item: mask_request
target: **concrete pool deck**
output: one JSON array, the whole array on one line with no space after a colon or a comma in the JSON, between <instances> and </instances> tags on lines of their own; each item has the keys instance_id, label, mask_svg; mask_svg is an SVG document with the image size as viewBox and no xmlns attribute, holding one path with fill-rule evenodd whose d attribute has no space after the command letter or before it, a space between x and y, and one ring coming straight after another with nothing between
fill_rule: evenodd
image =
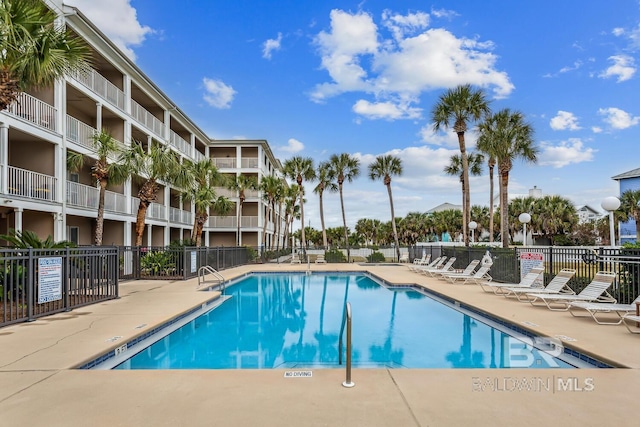
<instances>
[{"instance_id":1,"label":"concrete pool deck","mask_svg":"<svg viewBox=\"0 0 640 427\"><path fill-rule=\"evenodd\" d=\"M345 369L315 369L311 378L284 378L284 370L139 371L101 371L72 369L161 323L214 297L212 293L195 291L197 281L135 281L121 283L121 298L0 329L0 426L203 426L218 425L241 426L320 426L325 425L384 426L521 425L623 425L633 421L640 397L640 335L632 335L622 326L597 325L590 317L576 318L565 312L553 312L486 293L474 285L453 285L409 271L406 266L342 264L313 265L312 271L367 271L391 283L415 283L546 336L565 336L567 345L627 369L583 369L579 370L527 369L354 369L352 378L356 386L350 389L342 387ZM263 264L230 269L222 272L227 279L252 271L298 271L306 269L307 265ZM552 384L549 390L539 384Z\"/></svg>"}]
</instances>

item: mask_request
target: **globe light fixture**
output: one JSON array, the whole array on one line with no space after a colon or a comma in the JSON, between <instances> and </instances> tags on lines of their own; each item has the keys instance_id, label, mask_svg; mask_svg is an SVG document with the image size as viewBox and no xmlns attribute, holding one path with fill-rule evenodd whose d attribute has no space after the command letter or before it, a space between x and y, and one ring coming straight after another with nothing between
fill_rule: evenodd
<instances>
[{"instance_id":1,"label":"globe light fixture","mask_svg":"<svg viewBox=\"0 0 640 427\"><path fill-rule=\"evenodd\" d=\"M601 207L605 210L609 212L610 239L610 246L615 246L615 238L614 215L614 211L620 207L621 202L617 197L612 196L604 198L601 203Z\"/></svg>"},{"instance_id":2,"label":"globe light fixture","mask_svg":"<svg viewBox=\"0 0 640 427\"><path fill-rule=\"evenodd\" d=\"M525 212L526 213L521 213L518 218L518 219L523 225L523 247L527 247L527 233L526 229L527 223L531 222L531 216L530 214Z\"/></svg>"},{"instance_id":3,"label":"globe light fixture","mask_svg":"<svg viewBox=\"0 0 640 427\"><path fill-rule=\"evenodd\" d=\"M471 243L474 243L474 237L475 229L476 229L478 225L477 222L473 221L471 221L468 225L468 226L471 231Z\"/></svg>"}]
</instances>

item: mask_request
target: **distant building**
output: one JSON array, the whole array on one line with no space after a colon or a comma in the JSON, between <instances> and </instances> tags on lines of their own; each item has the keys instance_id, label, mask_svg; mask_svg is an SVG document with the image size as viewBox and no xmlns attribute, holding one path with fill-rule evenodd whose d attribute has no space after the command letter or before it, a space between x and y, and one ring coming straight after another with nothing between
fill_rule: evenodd
<instances>
[{"instance_id":1,"label":"distant building","mask_svg":"<svg viewBox=\"0 0 640 427\"><path fill-rule=\"evenodd\" d=\"M582 224L589 222L593 222L601 218L604 214L598 210L588 205L584 205L576 207L576 211L578 215L578 223Z\"/></svg>"},{"instance_id":2,"label":"distant building","mask_svg":"<svg viewBox=\"0 0 640 427\"><path fill-rule=\"evenodd\" d=\"M439 205L427 211L427 213L431 213L444 211L449 210L455 210L462 211L462 206L446 202L444 203Z\"/></svg>"},{"instance_id":3,"label":"distant building","mask_svg":"<svg viewBox=\"0 0 640 427\"><path fill-rule=\"evenodd\" d=\"M516 199L527 198L525 197L539 198L543 197L542 190L535 186L529 190L528 194L523 194L509 193L508 198L509 204L512 200ZM500 195L498 194L493 200L494 209L500 207Z\"/></svg>"},{"instance_id":4,"label":"distant building","mask_svg":"<svg viewBox=\"0 0 640 427\"><path fill-rule=\"evenodd\" d=\"M620 195L629 190L640 190L640 168L632 170L612 177L612 179L619 182L619 191ZM629 221L618 224L618 227L620 239L620 244L631 242L637 241L635 220L629 220Z\"/></svg>"}]
</instances>

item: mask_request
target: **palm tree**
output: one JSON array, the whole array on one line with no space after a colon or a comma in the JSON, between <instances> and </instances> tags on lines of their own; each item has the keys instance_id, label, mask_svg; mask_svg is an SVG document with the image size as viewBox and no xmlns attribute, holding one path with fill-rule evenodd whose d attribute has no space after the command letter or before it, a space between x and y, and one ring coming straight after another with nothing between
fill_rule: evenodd
<instances>
[{"instance_id":1,"label":"palm tree","mask_svg":"<svg viewBox=\"0 0 640 427\"><path fill-rule=\"evenodd\" d=\"M298 194L300 201L299 205L300 207L301 235L303 247L303 251L306 253L305 247L306 241L304 226L304 189L303 184L304 180L311 181L315 180L315 170L312 158L296 156L284 162L283 169L284 175L297 183L299 190Z\"/></svg>"},{"instance_id":2,"label":"palm tree","mask_svg":"<svg viewBox=\"0 0 640 427\"><path fill-rule=\"evenodd\" d=\"M536 214L534 223L537 231L549 239L551 244L554 245L554 239L558 236L566 235L571 233L578 222L578 216L574 205L567 199L560 196L547 196L535 200L533 208Z\"/></svg>"},{"instance_id":3,"label":"palm tree","mask_svg":"<svg viewBox=\"0 0 640 427\"><path fill-rule=\"evenodd\" d=\"M338 155L335 154L330 157L329 162L329 173L332 178L336 180L340 197L342 215L345 241L347 253L347 262L350 262L350 250L344 205L343 192L343 185L345 181L351 182L359 176L360 171L359 167L360 163L358 159L346 153L343 153Z\"/></svg>"},{"instance_id":4,"label":"palm tree","mask_svg":"<svg viewBox=\"0 0 640 427\"><path fill-rule=\"evenodd\" d=\"M90 65L90 50L84 41L69 31L56 24L57 15L40 0L17 0L9 1L3 0L0 9L0 21L2 25L0 40L0 111L4 110L17 99L20 93L32 87L37 88L46 87L69 72L88 69Z\"/></svg>"},{"instance_id":5,"label":"palm tree","mask_svg":"<svg viewBox=\"0 0 640 427\"><path fill-rule=\"evenodd\" d=\"M456 154L456 155L451 156L449 165L444 167L444 172L449 175L455 176L459 176L462 188L462 209L463 213L468 211L470 216L469 218L471 221L470 208L468 208L466 204L466 193L465 182L463 178L463 169L461 156ZM471 153L467 156L469 172L471 175L478 176L482 174L482 164L484 160L484 156L479 153ZM466 227L463 227L463 232L465 232Z\"/></svg>"},{"instance_id":6,"label":"palm tree","mask_svg":"<svg viewBox=\"0 0 640 427\"><path fill-rule=\"evenodd\" d=\"M463 172L463 184L465 189L464 204L467 208L463 213L463 229L465 246L470 244L466 230L470 219L470 215L468 207L470 207L469 170L466 150L465 133L467 131L469 122L476 122L490 113L489 104L483 91L473 89L469 84L450 89L440 96L438 102L432 111L433 130L437 132L442 128L452 128L457 133Z\"/></svg>"},{"instance_id":7,"label":"palm tree","mask_svg":"<svg viewBox=\"0 0 640 427\"><path fill-rule=\"evenodd\" d=\"M621 194L621 199L620 197L621 204L619 210L621 212L626 216L626 220L631 220L632 218L635 222L636 230L636 241L640 241L640 190L627 190Z\"/></svg>"},{"instance_id":8,"label":"palm tree","mask_svg":"<svg viewBox=\"0 0 640 427\"><path fill-rule=\"evenodd\" d=\"M402 161L398 157L391 155L385 155L383 156L377 156L374 162L369 165L369 178L374 181L382 178L383 182L387 189L390 204L391 216L391 222L394 240L396 247L396 251L398 259L400 258L400 250L398 238L398 234L395 221L395 216L391 186L391 176L399 176L403 174Z\"/></svg>"},{"instance_id":9,"label":"palm tree","mask_svg":"<svg viewBox=\"0 0 640 427\"><path fill-rule=\"evenodd\" d=\"M262 233L264 246L266 249L266 231L268 219L273 214L274 232L274 238L275 236L275 202L281 183L280 179L272 175L267 176L263 176L259 185L259 189L263 192L263 196L267 202L267 213L264 220ZM271 245L271 250L273 247L273 239Z\"/></svg>"},{"instance_id":10,"label":"palm tree","mask_svg":"<svg viewBox=\"0 0 640 427\"><path fill-rule=\"evenodd\" d=\"M321 225L322 229L323 247L327 249L327 234L324 219L323 196L324 191L327 190L333 192L338 191L338 187L333 181L330 172L330 164L327 162L321 162L318 166L316 175L318 182L313 191L319 196L319 204Z\"/></svg>"},{"instance_id":11,"label":"palm tree","mask_svg":"<svg viewBox=\"0 0 640 427\"><path fill-rule=\"evenodd\" d=\"M491 138L491 150L496 159L500 180L500 201L502 246L506 248L509 244L508 235L508 188L509 174L513 166L513 161L519 158L532 163L536 163L538 148L534 145L533 136L533 127L526 122L522 113L508 109L504 109L489 117L482 123L480 133L485 138Z\"/></svg>"},{"instance_id":12,"label":"palm tree","mask_svg":"<svg viewBox=\"0 0 640 427\"><path fill-rule=\"evenodd\" d=\"M109 184L116 185L121 184L129 178L130 172L116 163L109 163L109 158L112 158L122 153L122 147L119 141L115 140L108 131L104 130L92 136L92 143L98 158L93 164L91 175L95 180L99 187L99 198L95 234L95 245L101 246L103 240L105 200L106 189ZM71 171L79 171L82 167L85 161L84 157L81 153L68 152L67 159L67 168Z\"/></svg>"},{"instance_id":13,"label":"palm tree","mask_svg":"<svg viewBox=\"0 0 640 427\"><path fill-rule=\"evenodd\" d=\"M135 246L141 246L145 227L146 212L150 204L156 201L160 186L159 181L174 185L179 188L187 188L192 178L185 167L183 168L174 152L168 147L153 140L148 152L139 141L133 141L131 147L120 155L117 162L118 168L122 168L122 174L127 173L134 176L142 183L137 195L140 201L135 226L136 237Z\"/></svg>"},{"instance_id":14,"label":"palm tree","mask_svg":"<svg viewBox=\"0 0 640 427\"><path fill-rule=\"evenodd\" d=\"M199 248L201 244L202 230L209 216L208 212L215 202L217 198L215 191L215 186L223 181L222 175L218 171L211 158L193 162L188 160L184 160L183 167L186 168L192 179L188 182L189 186L183 189L181 197L193 203L195 208L195 216L191 238Z\"/></svg>"},{"instance_id":15,"label":"palm tree","mask_svg":"<svg viewBox=\"0 0 640 427\"><path fill-rule=\"evenodd\" d=\"M243 206L246 199L246 190L256 190L258 186L257 180L254 176L242 175L238 175L233 179L228 181L228 188L238 192L239 200L237 214L237 232L236 241L238 246L242 245L241 232L241 223Z\"/></svg>"},{"instance_id":16,"label":"palm tree","mask_svg":"<svg viewBox=\"0 0 640 427\"><path fill-rule=\"evenodd\" d=\"M479 124L480 133L476 145L477 150L485 154L488 158L487 166L488 165L490 185L489 200L489 242L494 242L494 170L496 162L495 150L493 144L493 140L490 134L485 128L484 123Z\"/></svg>"},{"instance_id":17,"label":"palm tree","mask_svg":"<svg viewBox=\"0 0 640 427\"><path fill-rule=\"evenodd\" d=\"M288 241L290 234L291 227L293 223L294 219L300 218L300 205L298 204L299 198L299 192L300 190L298 186L294 186L290 187L287 187L284 193L285 217L284 221L285 229L283 239L284 243L283 247L288 246Z\"/></svg>"},{"instance_id":18,"label":"palm tree","mask_svg":"<svg viewBox=\"0 0 640 427\"><path fill-rule=\"evenodd\" d=\"M284 179L280 178L278 187L277 191L275 195L275 201L278 207L277 212L278 219L276 225L276 250L279 250L283 235L282 231L282 227L285 221L285 217L283 207L287 193L288 187ZM284 241L283 246L284 248Z\"/></svg>"}]
</instances>

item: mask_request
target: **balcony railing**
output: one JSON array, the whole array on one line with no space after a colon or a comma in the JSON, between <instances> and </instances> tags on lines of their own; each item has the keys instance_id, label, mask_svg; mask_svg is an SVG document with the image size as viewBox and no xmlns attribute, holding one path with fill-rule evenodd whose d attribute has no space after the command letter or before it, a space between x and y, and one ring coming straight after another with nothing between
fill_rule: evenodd
<instances>
[{"instance_id":1,"label":"balcony railing","mask_svg":"<svg viewBox=\"0 0 640 427\"><path fill-rule=\"evenodd\" d=\"M235 168L236 166L236 159L234 158L212 158L213 161L215 166L219 169L224 168Z\"/></svg>"},{"instance_id":2,"label":"balcony railing","mask_svg":"<svg viewBox=\"0 0 640 427\"><path fill-rule=\"evenodd\" d=\"M165 220L167 219L166 210L166 206L156 203L152 202L148 207L146 213L146 218L152 219ZM133 197L132 210L133 208L133 214L136 214L139 208L140 199L136 197Z\"/></svg>"},{"instance_id":3,"label":"balcony railing","mask_svg":"<svg viewBox=\"0 0 640 427\"><path fill-rule=\"evenodd\" d=\"M246 199L247 198L255 198L259 197L259 190L254 190L248 189L244 191Z\"/></svg>"},{"instance_id":4,"label":"balcony railing","mask_svg":"<svg viewBox=\"0 0 640 427\"><path fill-rule=\"evenodd\" d=\"M123 194L106 190L105 195L105 210L108 211L118 213L129 214L127 207L127 197Z\"/></svg>"},{"instance_id":5,"label":"balcony railing","mask_svg":"<svg viewBox=\"0 0 640 427\"><path fill-rule=\"evenodd\" d=\"M92 69L88 72L74 71L71 72L72 77L97 94L117 107L121 110L124 110L125 96L124 92L96 71Z\"/></svg>"},{"instance_id":6,"label":"balcony railing","mask_svg":"<svg viewBox=\"0 0 640 427\"><path fill-rule=\"evenodd\" d=\"M237 228L237 216L209 216L209 227L214 228L228 228L233 227ZM252 228L258 227L258 216L241 216L241 227Z\"/></svg>"},{"instance_id":7,"label":"balcony railing","mask_svg":"<svg viewBox=\"0 0 640 427\"><path fill-rule=\"evenodd\" d=\"M70 141L89 149L96 150L92 139L98 130L86 124L71 116L67 115L66 120L66 138Z\"/></svg>"},{"instance_id":8,"label":"balcony railing","mask_svg":"<svg viewBox=\"0 0 640 427\"><path fill-rule=\"evenodd\" d=\"M215 192L218 197L222 196L225 197L237 197L237 193L235 190L231 190L223 187L215 187Z\"/></svg>"},{"instance_id":9,"label":"balcony railing","mask_svg":"<svg viewBox=\"0 0 640 427\"><path fill-rule=\"evenodd\" d=\"M158 136L164 138L164 125L162 121L157 118L134 100L131 100L131 116L139 122L148 129L155 133Z\"/></svg>"},{"instance_id":10,"label":"balcony railing","mask_svg":"<svg viewBox=\"0 0 640 427\"><path fill-rule=\"evenodd\" d=\"M56 108L24 92L19 94L17 100L10 105L7 109L7 112L30 122L37 126L51 131L56 132Z\"/></svg>"},{"instance_id":11,"label":"balcony railing","mask_svg":"<svg viewBox=\"0 0 640 427\"><path fill-rule=\"evenodd\" d=\"M57 180L55 177L23 169L11 166L8 166L8 173L7 192L13 195L46 201L56 202L56 188Z\"/></svg>"},{"instance_id":12,"label":"balcony railing","mask_svg":"<svg viewBox=\"0 0 640 427\"><path fill-rule=\"evenodd\" d=\"M206 158L206 156L200 152L196 150L194 150L194 154L193 157L196 162L207 159Z\"/></svg>"},{"instance_id":13,"label":"balcony railing","mask_svg":"<svg viewBox=\"0 0 640 427\"><path fill-rule=\"evenodd\" d=\"M244 168L258 168L258 158L243 158L245 157L241 158L241 167Z\"/></svg>"},{"instance_id":14,"label":"balcony railing","mask_svg":"<svg viewBox=\"0 0 640 427\"><path fill-rule=\"evenodd\" d=\"M190 157L191 157L191 147L187 141L185 140L172 130L170 130L170 136L169 141L171 145L177 149L182 153Z\"/></svg>"},{"instance_id":15,"label":"balcony railing","mask_svg":"<svg viewBox=\"0 0 640 427\"><path fill-rule=\"evenodd\" d=\"M187 224L192 224L192 215L190 211L181 210L177 208L170 207L169 214L169 221L174 223Z\"/></svg>"},{"instance_id":16,"label":"balcony railing","mask_svg":"<svg viewBox=\"0 0 640 427\"><path fill-rule=\"evenodd\" d=\"M95 187L90 186L74 182L67 182L67 191L66 200L69 205L85 208L97 209L99 201L99 190Z\"/></svg>"}]
</instances>

